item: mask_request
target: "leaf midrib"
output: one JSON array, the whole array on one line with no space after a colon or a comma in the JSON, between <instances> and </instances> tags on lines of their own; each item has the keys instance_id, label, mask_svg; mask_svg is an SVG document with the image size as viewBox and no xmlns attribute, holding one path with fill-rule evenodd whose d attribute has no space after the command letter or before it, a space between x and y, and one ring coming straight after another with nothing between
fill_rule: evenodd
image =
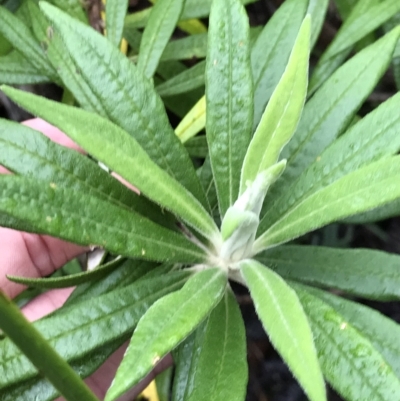
<instances>
[{"instance_id":1,"label":"leaf midrib","mask_svg":"<svg viewBox=\"0 0 400 401\"><path fill-rule=\"evenodd\" d=\"M47 159L39 153L35 153L27 148L18 145L18 143L14 143L3 139L0 135L0 143L2 142L26 153L37 159L45 164L52 166L56 171L63 173L67 176L74 181L78 181L83 186L87 188L100 195L99 198L103 200L109 200L113 203L129 211L133 211L134 210L124 203L108 194L99 190L97 187L90 185L90 181L85 181L82 177L78 175L74 175L73 172L69 171L62 166L57 164L54 164L54 160ZM65 189L68 188L63 186L64 181L57 181L57 185L59 185ZM46 180L39 178L40 181L47 182L51 182Z\"/></svg>"},{"instance_id":2,"label":"leaf midrib","mask_svg":"<svg viewBox=\"0 0 400 401\"><path fill-rule=\"evenodd\" d=\"M295 221L285 226L278 231L275 232L273 236L270 236L269 239L277 236L289 228L293 226L306 219L308 219L313 215L322 211L327 208L329 208L338 203L358 195L360 193L367 191L372 187L379 185L383 185L386 181L390 181L394 178L390 176L376 183L364 187L355 192L351 192L351 193L340 198L335 200L327 205L326 204L319 208L314 210L306 215L299 218ZM269 233L273 227L280 223L281 221L291 213L293 213L304 203L313 197L317 196L321 191L325 190L339 181L339 179L333 183L326 187L321 188L321 190L316 192L312 195L302 201L287 214L283 216L272 225L270 227L260 238L265 234ZM342 179L349 175L345 175ZM265 235L265 239L269 236ZM391 201L387 201L387 203Z\"/></svg>"},{"instance_id":3,"label":"leaf midrib","mask_svg":"<svg viewBox=\"0 0 400 401\"><path fill-rule=\"evenodd\" d=\"M168 249L180 251L187 255L190 254L197 257L204 257L204 254L200 253L196 253L188 248L184 247L177 246L171 243L166 243L161 240L145 236L133 231L127 231L119 227L113 227L105 224L100 220L94 220L86 216L79 215L79 214L72 210L68 210L67 214L64 209L54 208L54 204L47 202L41 198L40 203L43 209L48 208L50 214L54 212L61 214L62 218L66 220L66 217L71 216L81 221L87 221L98 226L104 227L104 231L113 232L117 232L125 234L129 238L135 237L141 240L145 243L160 245ZM145 224L153 224L150 220L131 211L132 215L137 215L140 219L145 220ZM27 197L27 195L19 192L20 196L24 196ZM65 188L59 188L64 192L66 192ZM100 244L98 245L107 247L107 242L105 245ZM133 246L137 248L137 245Z\"/></svg>"},{"instance_id":4,"label":"leaf midrib","mask_svg":"<svg viewBox=\"0 0 400 401\"><path fill-rule=\"evenodd\" d=\"M126 86L120 82L120 75L115 75L111 68L109 68L107 63L101 63L98 67L103 67L113 78L114 81L118 86L120 93L122 93L124 97L124 101L130 105L134 111L136 116L140 121L142 127L144 127L144 132L146 132L147 140L150 142L151 146L147 146L147 150L148 149L154 148L158 150L158 156L161 156L163 163L163 168L172 176L178 179L172 170L166 158L164 151L161 151L159 144L155 139L153 132L150 127L148 121L139 110L137 103L133 101L133 97L129 95L127 91ZM96 47L93 47L91 41L84 41L89 49L98 59L102 59L98 52ZM92 86L92 90L95 92L100 103L102 97L97 88ZM112 118L115 123L122 128L119 122ZM133 65L129 65L131 69L137 68ZM109 111L107 107L106 109L111 118L111 114ZM147 79L144 75L142 79ZM104 102L101 106L105 107ZM154 160L153 158L150 159ZM159 164L158 162L155 163Z\"/></svg>"}]
</instances>

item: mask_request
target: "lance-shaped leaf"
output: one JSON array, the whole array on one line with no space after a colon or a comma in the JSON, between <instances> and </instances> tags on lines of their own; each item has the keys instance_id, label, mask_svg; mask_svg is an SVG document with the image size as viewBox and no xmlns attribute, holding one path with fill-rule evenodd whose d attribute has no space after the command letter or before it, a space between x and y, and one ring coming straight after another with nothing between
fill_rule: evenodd
<instances>
[{"instance_id":1,"label":"lance-shaped leaf","mask_svg":"<svg viewBox=\"0 0 400 401\"><path fill-rule=\"evenodd\" d=\"M114 253L137 258L163 261L167 260L181 262L196 262L204 259L203 252L183 236L164 228L137 214L77 190L71 191L65 188L35 180L31 178L25 178L7 175L9 176L0 176L1 188L0 211L26 222L36 230L80 244L100 246Z\"/></svg>"},{"instance_id":2,"label":"lance-shaped leaf","mask_svg":"<svg viewBox=\"0 0 400 401\"><path fill-rule=\"evenodd\" d=\"M9 42L13 44L13 47L27 59L38 72L51 78L56 77L56 72L46 58L44 51L39 44L29 29L19 18L2 6L0 6L0 31Z\"/></svg>"},{"instance_id":3,"label":"lance-shaped leaf","mask_svg":"<svg viewBox=\"0 0 400 401\"><path fill-rule=\"evenodd\" d=\"M343 20L347 19L351 11L354 7L357 4L358 0L334 0L335 4L339 13L339 14Z\"/></svg>"},{"instance_id":4,"label":"lance-shaped leaf","mask_svg":"<svg viewBox=\"0 0 400 401\"><path fill-rule=\"evenodd\" d=\"M165 171L155 164L134 138L130 136L123 130L108 120L89 112L10 88L3 87L3 91L15 101L33 113L43 118L59 128L96 158L136 187L145 195L157 203L176 214L207 237L213 237L217 229L213 221L197 199Z\"/></svg>"},{"instance_id":5,"label":"lance-shaped leaf","mask_svg":"<svg viewBox=\"0 0 400 401\"><path fill-rule=\"evenodd\" d=\"M387 204L381 207L376 208L365 213L360 214L352 216L344 220L346 223L355 224L365 224L373 222L381 221L389 218L394 217L399 215L400 205L400 200L398 199L393 202Z\"/></svg>"},{"instance_id":6,"label":"lance-shaped leaf","mask_svg":"<svg viewBox=\"0 0 400 401\"><path fill-rule=\"evenodd\" d=\"M175 28L182 10L185 0L158 0L153 8L145 28L140 46L138 61L137 66L147 78L151 78L155 72L162 54Z\"/></svg>"},{"instance_id":7,"label":"lance-shaped leaf","mask_svg":"<svg viewBox=\"0 0 400 401\"><path fill-rule=\"evenodd\" d=\"M252 93L252 81L249 50L249 31L248 18L245 10L239 0L213 1L210 17L209 37L206 72L206 131L211 163L218 196L219 207L221 216L225 214L226 210L233 204L239 194L239 176L246 150L250 141L253 111Z\"/></svg>"},{"instance_id":8,"label":"lance-shaped leaf","mask_svg":"<svg viewBox=\"0 0 400 401\"><path fill-rule=\"evenodd\" d=\"M97 280L107 276L112 271L122 264L124 260L118 257L116 260L105 264L98 267L93 270L78 273L60 277L40 278L31 278L11 275L7 275L7 278L11 281L31 287L42 288L40 289L66 288Z\"/></svg>"},{"instance_id":9,"label":"lance-shaped leaf","mask_svg":"<svg viewBox=\"0 0 400 401\"><path fill-rule=\"evenodd\" d=\"M183 21L199 18L204 18L209 16L211 5L213 0L204 0L200 2L197 0L186 0L180 19ZM151 12L151 8L128 15L125 21L125 26L128 28L132 27L135 28L141 28L145 27ZM244 4L248 4L253 2L256 0L240 0Z\"/></svg>"},{"instance_id":10,"label":"lance-shaped leaf","mask_svg":"<svg viewBox=\"0 0 400 401\"><path fill-rule=\"evenodd\" d=\"M258 37L251 51L251 61L254 84L254 117L253 128L255 129L259 122L267 104L286 67L292 48L306 12L308 0L286 0L272 16Z\"/></svg>"},{"instance_id":11,"label":"lance-shaped leaf","mask_svg":"<svg viewBox=\"0 0 400 401\"><path fill-rule=\"evenodd\" d=\"M0 309L1 317L0 327L5 334L14 342L29 359L41 373L45 375L48 379L67 400L98 401L96 397L78 375L68 364L49 344L45 339L26 319L15 304L0 292ZM7 360L7 364L11 361Z\"/></svg>"},{"instance_id":12,"label":"lance-shaped leaf","mask_svg":"<svg viewBox=\"0 0 400 401\"><path fill-rule=\"evenodd\" d=\"M105 359L107 355L102 353L103 345L115 350L127 337L131 333L141 317L156 300L165 295L182 287L188 276L188 272L176 272L168 275L150 279L143 279L122 289L117 289L100 296L91 293L91 297L59 310L54 314L34 323L35 328L40 331L47 341L62 357L86 376L93 372ZM7 339L0 342L0 396L2 400L16 400L11 396L16 394L21 397L25 395L26 399L49 400L54 399L56 394L54 389L43 381L42 376L12 343ZM99 352L97 360L90 360L95 352ZM129 270L132 272L132 264Z\"/></svg>"},{"instance_id":13,"label":"lance-shaped leaf","mask_svg":"<svg viewBox=\"0 0 400 401\"><path fill-rule=\"evenodd\" d=\"M331 57L319 66L317 73L312 76L309 88L309 94L310 96L317 90L319 86L323 84L328 77L344 62L351 52L354 46L350 46L350 47L342 51ZM337 6L339 14L344 22L347 20L351 13L351 18L355 20L364 14L368 9L376 4L376 0L364 0L358 1L350 0L350 2L347 0L342 1L340 0L335 2Z\"/></svg>"},{"instance_id":14,"label":"lance-shaped leaf","mask_svg":"<svg viewBox=\"0 0 400 401\"><path fill-rule=\"evenodd\" d=\"M174 378L172 389L171 400L174 401L186 401L187 393L192 387L192 380L194 377L194 372L196 368L201 350L200 344L202 344L206 320L197 327L194 332L183 341L172 353L175 365Z\"/></svg>"},{"instance_id":15,"label":"lance-shaped leaf","mask_svg":"<svg viewBox=\"0 0 400 401\"><path fill-rule=\"evenodd\" d=\"M300 29L286 68L284 73L270 99L248 148L245 156L241 173L240 193L243 193L246 189L248 182L252 183L260 172L267 169L277 162L280 153L285 144L289 141L295 130L301 114L305 100L307 91L308 69L310 46L310 18L306 17Z\"/></svg>"},{"instance_id":16,"label":"lance-shaped leaf","mask_svg":"<svg viewBox=\"0 0 400 401\"><path fill-rule=\"evenodd\" d=\"M247 372L245 328L238 305L232 291L227 290L224 297L215 308L206 320L202 340L199 346L199 354L196 363L192 368L188 377L183 399L189 401L217 401L221 400L242 401L245 397L248 374Z\"/></svg>"},{"instance_id":17,"label":"lance-shaped leaf","mask_svg":"<svg viewBox=\"0 0 400 401\"><path fill-rule=\"evenodd\" d=\"M317 158L286 190L281 196L270 203L267 211L264 216L260 231L266 227L271 225L299 203L317 191L353 171L372 162L396 153L400 148L400 138L398 134L400 127L400 117L397 112L400 106L400 94L397 94L382 104L354 125L321 153Z\"/></svg>"},{"instance_id":18,"label":"lance-shaped leaf","mask_svg":"<svg viewBox=\"0 0 400 401\"><path fill-rule=\"evenodd\" d=\"M282 158L286 158L288 162L285 172L277 183L271 188L265 204L269 209L273 209L279 198L285 193L296 178L316 160L321 154L346 128L353 118L358 109L373 89L388 67L391 59L393 50L399 36L400 30L396 30L365 49L351 59L337 71L331 77L306 104L297 129L292 139L285 147L282 152ZM263 232L271 224L271 219L266 217L260 224L259 232Z\"/></svg>"},{"instance_id":19,"label":"lance-shaped leaf","mask_svg":"<svg viewBox=\"0 0 400 401\"><path fill-rule=\"evenodd\" d=\"M127 12L129 0L107 0L105 8L106 36L115 47L119 47L122 39L122 35L124 24L124 20Z\"/></svg>"},{"instance_id":20,"label":"lance-shaped leaf","mask_svg":"<svg viewBox=\"0 0 400 401\"><path fill-rule=\"evenodd\" d=\"M327 380L335 390L339 392L348 401L366 401L375 400L390 401L400 393L400 382L384 358L364 335L353 327L349 321L328 304L324 302L303 286L296 284L294 286L312 327L315 343L322 369Z\"/></svg>"},{"instance_id":21,"label":"lance-shaped leaf","mask_svg":"<svg viewBox=\"0 0 400 401\"><path fill-rule=\"evenodd\" d=\"M166 47L161 58L164 61L177 60L197 58L205 58L207 54L208 42L208 37L207 33L201 33L174 40L169 42ZM256 39L259 33L259 28L250 28L250 42Z\"/></svg>"},{"instance_id":22,"label":"lance-shaped leaf","mask_svg":"<svg viewBox=\"0 0 400 401\"><path fill-rule=\"evenodd\" d=\"M166 46L161 58L164 61L173 60L177 60L190 59L194 57L199 58L205 58L207 54L207 40L208 36L206 32L202 34L194 35L189 36L169 42Z\"/></svg>"},{"instance_id":23,"label":"lance-shaped leaf","mask_svg":"<svg viewBox=\"0 0 400 401\"><path fill-rule=\"evenodd\" d=\"M365 1L359 1L341 27L331 44L320 58L311 78L309 91L313 92L331 75L338 66L336 63L332 64L333 68L331 68L331 60L344 53L344 58L349 49L361 39L376 29L396 14L400 9L400 3L389 1L378 2L374 1L372 5L369 0Z\"/></svg>"},{"instance_id":24,"label":"lance-shaped leaf","mask_svg":"<svg viewBox=\"0 0 400 401\"><path fill-rule=\"evenodd\" d=\"M162 83L155 88L160 96L169 96L187 92L191 90L196 89L204 85L205 79L205 61L201 61L194 66L188 69L168 80Z\"/></svg>"},{"instance_id":25,"label":"lance-shaped leaf","mask_svg":"<svg viewBox=\"0 0 400 401\"><path fill-rule=\"evenodd\" d=\"M206 100L204 95L184 117L176 128L175 130L176 134L184 144L184 142L193 137L202 130L204 129L206 121Z\"/></svg>"},{"instance_id":26,"label":"lance-shaped leaf","mask_svg":"<svg viewBox=\"0 0 400 401\"><path fill-rule=\"evenodd\" d=\"M153 204L143 197L130 190L88 158L75 151L54 143L41 133L23 125L5 120L0 120L0 164L17 174L27 176L32 176L40 180L53 183L58 186L62 186L71 190L76 189L111 202L121 207L135 211L163 225L167 220L172 227L171 219Z\"/></svg>"},{"instance_id":27,"label":"lance-shaped leaf","mask_svg":"<svg viewBox=\"0 0 400 401\"><path fill-rule=\"evenodd\" d=\"M206 139L206 137L202 135L203 136L198 136L190 139L190 140L185 143L185 146L189 153L192 157L206 158L208 154L208 147Z\"/></svg>"},{"instance_id":28,"label":"lance-shaped leaf","mask_svg":"<svg viewBox=\"0 0 400 401\"><path fill-rule=\"evenodd\" d=\"M75 20L47 3L41 2L41 8L55 26L72 58L74 63L82 78L86 83L97 102L103 106L106 117L118 125L135 138L146 151L154 162L167 171L187 188L205 205L205 197L189 156L170 126L162 101L155 92L151 82L145 78L137 68L116 48L104 37L91 28ZM81 92L72 92L79 103Z\"/></svg>"},{"instance_id":29,"label":"lance-shaped leaf","mask_svg":"<svg viewBox=\"0 0 400 401\"><path fill-rule=\"evenodd\" d=\"M88 17L86 11L82 5L82 4L81 0L51 0L52 4L65 12L76 19L85 23L88 24Z\"/></svg>"},{"instance_id":30,"label":"lance-shaped leaf","mask_svg":"<svg viewBox=\"0 0 400 401\"><path fill-rule=\"evenodd\" d=\"M329 4L329 0L310 0L308 6L307 10L307 14L311 14L311 29L310 48L313 48L319 36L323 23L324 23Z\"/></svg>"},{"instance_id":31,"label":"lance-shaped leaf","mask_svg":"<svg viewBox=\"0 0 400 401\"><path fill-rule=\"evenodd\" d=\"M325 386L318 361L311 330L307 318L296 294L285 282L281 277L265 266L253 260L246 260L240 263L240 270L254 302L257 313L273 345L281 355L289 367L311 401L319 401L326 400Z\"/></svg>"},{"instance_id":32,"label":"lance-shaped leaf","mask_svg":"<svg viewBox=\"0 0 400 401\"><path fill-rule=\"evenodd\" d=\"M253 250L256 254L264 249L290 240L322 226L357 213L363 212L385 204L400 197L400 189L398 182L400 175L400 156L394 156L378 161L361 168L343 177L318 191L298 204L274 224L256 240Z\"/></svg>"},{"instance_id":33,"label":"lance-shaped leaf","mask_svg":"<svg viewBox=\"0 0 400 401\"><path fill-rule=\"evenodd\" d=\"M215 217L218 212L218 201L212 172L210 159L207 155L202 167L198 171L199 176L202 184L207 196L210 205L210 209L212 213Z\"/></svg>"},{"instance_id":34,"label":"lance-shaped leaf","mask_svg":"<svg viewBox=\"0 0 400 401\"><path fill-rule=\"evenodd\" d=\"M156 263L135 259L127 259L118 267L117 267L104 278L94 280L94 281L78 285L63 305L64 308L74 303L80 303L110 292L117 289L121 289L131 284L140 279L144 279L151 272L157 270Z\"/></svg>"},{"instance_id":35,"label":"lance-shaped leaf","mask_svg":"<svg viewBox=\"0 0 400 401\"><path fill-rule=\"evenodd\" d=\"M398 378L400 374L400 348L398 339L400 334L400 325L393 320L383 315L376 310L361 304L335 296L327 292L314 289L308 289L313 295L317 296L325 302L330 305L367 339L369 340L391 366Z\"/></svg>"},{"instance_id":36,"label":"lance-shaped leaf","mask_svg":"<svg viewBox=\"0 0 400 401\"><path fill-rule=\"evenodd\" d=\"M0 82L6 84L18 84L20 85L41 83L49 81L49 77L37 68L32 65L30 61L21 54L16 51L11 51L10 53L4 56L0 57Z\"/></svg>"},{"instance_id":37,"label":"lance-shaped leaf","mask_svg":"<svg viewBox=\"0 0 400 401\"><path fill-rule=\"evenodd\" d=\"M156 365L159 360L175 347L193 331L218 303L223 296L226 288L227 280L226 274L219 269L213 268L205 270L196 274L189 279L182 289L159 300L151 307L139 322L123 360L118 370L115 378L105 398L106 401L111 401L116 399L137 383Z\"/></svg>"},{"instance_id":38,"label":"lance-shaped leaf","mask_svg":"<svg viewBox=\"0 0 400 401\"><path fill-rule=\"evenodd\" d=\"M400 281L399 274L400 256L375 250L363 249L336 249L328 247L314 246L287 245L274 248L257 256L257 260L270 267L277 273L285 278L302 282L306 284L339 289L360 297L384 301L400 299Z\"/></svg>"}]
</instances>

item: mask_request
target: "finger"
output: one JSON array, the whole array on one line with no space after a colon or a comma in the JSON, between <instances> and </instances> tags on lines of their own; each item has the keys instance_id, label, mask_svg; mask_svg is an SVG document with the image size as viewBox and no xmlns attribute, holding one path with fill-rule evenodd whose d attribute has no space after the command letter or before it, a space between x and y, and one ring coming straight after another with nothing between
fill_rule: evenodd
<instances>
[{"instance_id":1,"label":"finger","mask_svg":"<svg viewBox=\"0 0 400 401\"><path fill-rule=\"evenodd\" d=\"M29 321L34 321L46 316L62 306L66 301L72 292L73 292L74 288L66 288L64 289L58 289L50 290L44 293L39 295L32 300L26 305L22 308L22 312Z\"/></svg>"},{"instance_id":2,"label":"finger","mask_svg":"<svg viewBox=\"0 0 400 401\"><path fill-rule=\"evenodd\" d=\"M85 152L74 142L65 134L57 128L43 120L38 118L35 118L22 122L22 124L41 132L50 139L55 142L63 146L71 148L83 153Z\"/></svg>"},{"instance_id":3,"label":"finger","mask_svg":"<svg viewBox=\"0 0 400 401\"><path fill-rule=\"evenodd\" d=\"M0 174L8 174L11 172L8 170L4 167L0 165Z\"/></svg>"},{"instance_id":4,"label":"finger","mask_svg":"<svg viewBox=\"0 0 400 401\"><path fill-rule=\"evenodd\" d=\"M47 276L51 274L57 269L80 254L87 251L89 247L84 247L63 241L59 239L47 236L22 232L0 227L0 255L2 255L0 262L0 287L11 299L27 287L25 286L11 282L6 277L6 275L14 275L31 277L35 278Z\"/></svg>"}]
</instances>

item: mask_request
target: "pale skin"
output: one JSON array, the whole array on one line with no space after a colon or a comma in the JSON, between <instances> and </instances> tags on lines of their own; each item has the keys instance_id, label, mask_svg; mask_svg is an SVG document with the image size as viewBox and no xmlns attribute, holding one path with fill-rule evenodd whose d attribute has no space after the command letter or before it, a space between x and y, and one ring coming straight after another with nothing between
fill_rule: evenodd
<instances>
[{"instance_id":1,"label":"pale skin","mask_svg":"<svg viewBox=\"0 0 400 401\"><path fill-rule=\"evenodd\" d=\"M88 248L47 236L27 233L0 227L0 253L2 257L0 261L0 290L12 298L22 292L26 287L7 281L6 274L30 277L43 277L49 275L69 261L81 254L88 251ZM61 307L74 288L51 290L37 297L23 308L23 312L30 321L36 320ZM115 352L86 382L101 401L109 386L126 349L126 345ZM64 134L56 128L39 119L32 119L23 123L41 132L55 142L82 152L80 148ZM119 399L119 401L131 401L139 394L154 377L172 363L172 358L168 355L157 366L139 385ZM4 167L0 166L0 174L10 174ZM59 397L58 401L63 400Z\"/></svg>"}]
</instances>

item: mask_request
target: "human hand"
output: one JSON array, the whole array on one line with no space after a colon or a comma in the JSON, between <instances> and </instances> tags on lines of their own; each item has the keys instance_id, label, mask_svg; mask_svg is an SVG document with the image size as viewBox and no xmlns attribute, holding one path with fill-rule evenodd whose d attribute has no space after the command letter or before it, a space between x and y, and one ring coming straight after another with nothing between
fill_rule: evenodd
<instances>
[{"instance_id":1,"label":"human hand","mask_svg":"<svg viewBox=\"0 0 400 401\"><path fill-rule=\"evenodd\" d=\"M6 275L15 275L35 278L47 276L80 254L87 252L88 248L69 243L59 239L47 236L27 233L0 227L0 253L2 257L0 263L0 290L12 298L23 291L25 287L7 280ZM24 314L31 321L36 320L50 313L63 305L74 288L68 288L49 291L37 297L22 309ZM85 380L99 399L103 399L105 393L115 375L116 370L124 354L126 345L117 350L92 376ZM64 134L56 128L40 119L34 119L24 122L24 124L44 133L50 139L62 145L81 151L81 149ZM156 375L172 363L172 359L169 355L156 366L155 370L130 392L121 397L120 401L133 400ZM4 167L0 166L0 175L9 173Z\"/></svg>"}]
</instances>

